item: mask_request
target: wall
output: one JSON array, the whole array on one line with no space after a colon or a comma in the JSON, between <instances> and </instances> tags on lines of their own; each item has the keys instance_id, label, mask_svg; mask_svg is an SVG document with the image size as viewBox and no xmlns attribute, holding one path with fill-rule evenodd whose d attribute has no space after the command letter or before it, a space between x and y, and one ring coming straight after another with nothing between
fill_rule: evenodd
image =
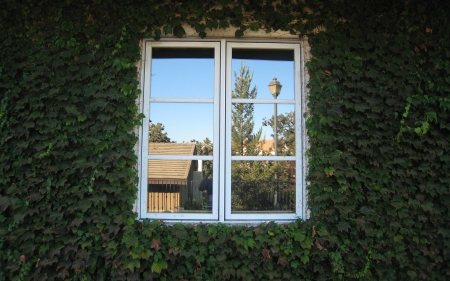
<instances>
[{"instance_id":1,"label":"wall","mask_svg":"<svg viewBox=\"0 0 450 281\"><path fill-rule=\"evenodd\" d=\"M231 1L172 1L161 5L152 1L67 1L59 3L45 1L3 1L0 17L0 196L0 280L239 280L337 280L341 279L388 280L422 279L447 280L449 273L449 193L450 155L449 151L450 31L447 27L449 3L440 1L289 1L265 2L249 0L243 3ZM133 150L137 140L134 132L140 121L136 100L139 96L136 64L140 59L139 40L151 37L158 39L167 32L183 38L187 33L182 24L190 24L201 37L208 36L210 28L227 30L236 25L235 37L250 36L248 30L283 30L301 37L306 35L311 47L308 111L306 122L309 139L308 168L310 220L282 225L271 223L254 226L222 225L167 225L158 221L137 221L131 207L136 200L137 184L136 155Z\"/></svg>"}]
</instances>

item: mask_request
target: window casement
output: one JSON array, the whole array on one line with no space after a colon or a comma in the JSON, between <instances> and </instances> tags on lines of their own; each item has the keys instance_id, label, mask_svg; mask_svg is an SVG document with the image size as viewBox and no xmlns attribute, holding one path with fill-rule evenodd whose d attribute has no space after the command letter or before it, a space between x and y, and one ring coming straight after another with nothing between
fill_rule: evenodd
<instances>
[{"instance_id":1,"label":"window casement","mask_svg":"<svg viewBox=\"0 0 450 281\"><path fill-rule=\"evenodd\" d=\"M209 221L230 222L287 221L304 217L305 205L304 154L302 109L304 101L302 97L302 42L296 41L275 42L231 40L218 40L184 41L144 41L142 70L141 74L143 126L140 135L140 164L139 217L175 221L205 222ZM281 86L281 94L270 93L268 83Z\"/></svg>"}]
</instances>

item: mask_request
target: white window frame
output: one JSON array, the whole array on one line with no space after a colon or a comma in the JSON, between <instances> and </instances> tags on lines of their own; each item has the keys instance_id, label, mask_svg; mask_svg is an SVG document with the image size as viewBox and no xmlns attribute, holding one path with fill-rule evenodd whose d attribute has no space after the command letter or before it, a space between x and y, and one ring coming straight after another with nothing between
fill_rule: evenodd
<instances>
[{"instance_id":1,"label":"white window frame","mask_svg":"<svg viewBox=\"0 0 450 281\"><path fill-rule=\"evenodd\" d=\"M303 42L298 40L238 40L234 39L184 40L175 40L168 39L160 41L144 40L143 44L141 78L141 112L145 115L139 135L139 190L137 202L139 218L157 219L178 222L211 222L244 223L275 221L290 221L305 217L306 213L305 199L306 195L305 168L305 144L303 110L305 102L302 83L304 65ZM213 208L211 213L147 213L148 183L148 160L176 160L213 160L213 174L218 176L213 177ZM181 102L212 103L214 107L213 156L200 156L148 155L150 103L165 102ZM231 212L231 164L232 160L257 160L296 161L296 213L241 213L237 214ZM295 109L296 143L295 156L231 156L231 106L233 102L241 102L259 104L293 104ZM210 99L182 98L151 98L151 69L152 47L177 48L214 48L214 97ZM257 49L272 48L290 50L294 50L294 99L287 100L281 99L231 99L232 85L231 52L234 47L241 49Z\"/></svg>"}]
</instances>

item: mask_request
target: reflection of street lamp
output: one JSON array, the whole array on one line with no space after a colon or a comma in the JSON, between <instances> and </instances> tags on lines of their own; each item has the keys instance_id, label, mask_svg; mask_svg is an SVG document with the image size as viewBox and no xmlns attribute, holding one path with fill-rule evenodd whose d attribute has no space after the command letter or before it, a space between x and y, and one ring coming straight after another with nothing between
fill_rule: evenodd
<instances>
[{"instance_id":1,"label":"reflection of street lamp","mask_svg":"<svg viewBox=\"0 0 450 281\"><path fill-rule=\"evenodd\" d=\"M280 94L282 86L275 76L271 82L270 82L268 86L271 93L274 97L274 99L277 99L277 96ZM274 103L274 143L275 157L277 154L277 103Z\"/></svg>"},{"instance_id":2,"label":"reflection of street lamp","mask_svg":"<svg viewBox=\"0 0 450 281\"><path fill-rule=\"evenodd\" d=\"M271 82L270 82L268 86L270 91L274 98L276 100L281 91L282 86L275 76ZM274 148L275 156L277 156L277 103L274 103L274 125L273 123L274 131ZM276 208L278 204L277 199L278 187L277 170L275 170L275 180L277 188L275 191L274 196L274 207Z\"/></svg>"}]
</instances>

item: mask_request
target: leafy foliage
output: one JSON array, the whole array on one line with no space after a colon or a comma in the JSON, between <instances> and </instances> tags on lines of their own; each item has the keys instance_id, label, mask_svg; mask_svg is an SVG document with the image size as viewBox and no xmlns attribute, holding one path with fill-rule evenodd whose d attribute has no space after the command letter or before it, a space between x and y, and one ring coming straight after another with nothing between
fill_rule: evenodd
<instances>
[{"instance_id":1,"label":"leafy foliage","mask_svg":"<svg viewBox=\"0 0 450 281\"><path fill-rule=\"evenodd\" d=\"M155 124L150 124L149 129L149 142L165 143L170 142L171 142L170 138L168 136L167 132L164 132L165 128L163 124L159 123Z\"/></svg>"},{"instance_id":2,"label":"leafy foliage","mask_svg":"<svg viewBox=\"0 0 450 281\"><path fill-rule=\"evenodd\" d=\"M287 115L281 114L277 115L277 134L278 140L277 155L292 155L295 150L295 116L294 112L290 112L285 114ZM274 116L270 117L272 118L266 119L264 118L263 122L263 126L268 126L273 128Z\"/></svg>"},{"instance_id":3,"label":"leafy foliage","mask_svg":"<svg viewBox=\"0 0 450 281\"><path fill-rule=\"evenodd\" d=\"M448 27L448 1L366 1L359 3L347 0L295 1L141 1L20 1L4 0L0 13L0 259L0 280L211 280L215 279L246 280L323 280L352 279L375 280L448 280L450 257L450 153L449 149L450 113L450 31ZM209 30L236 27L236 38L261 28L268 32L280 30L308 37L312 56L307 66L310 74L307 121L310 148L308 152L308 191L311 220L283 225L271 223L257 226L164 224L158 221L136 221L132 208L137 191L135 144L137 139L133 132L140 122L136 100L139 94L135 63L140 60L139 39L171 35L184 37L183 23L189 24L203 39Z\"/></svg>"}]
</instances>

